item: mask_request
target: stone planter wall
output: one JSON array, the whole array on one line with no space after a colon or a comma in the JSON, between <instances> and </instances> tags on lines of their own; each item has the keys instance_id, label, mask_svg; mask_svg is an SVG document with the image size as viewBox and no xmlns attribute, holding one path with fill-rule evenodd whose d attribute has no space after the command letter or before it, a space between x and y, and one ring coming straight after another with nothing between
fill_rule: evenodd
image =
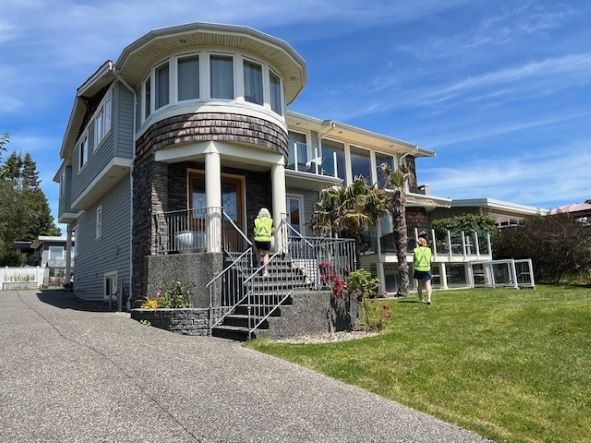
<instances>
[{"instance_id":1,"label":"stone planter wall","mask_svg":"<svg viewBox=\"0 0 591 443\"><path fill-rule=\"evenodd\" d=\"M188 308L186 309L132 309L131 314L131 318L138 321L144 320L150 322L151 326L184 335L199 336L207 336L209 324L209 308Z\"/></svg>"}]
</instances>

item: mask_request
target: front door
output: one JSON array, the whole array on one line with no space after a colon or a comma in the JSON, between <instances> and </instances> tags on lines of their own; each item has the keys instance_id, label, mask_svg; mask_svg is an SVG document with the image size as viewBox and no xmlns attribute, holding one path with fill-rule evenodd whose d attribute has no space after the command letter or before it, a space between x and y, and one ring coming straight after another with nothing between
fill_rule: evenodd
<instances>
[{"instance_id":1,"label":"front door","mask_svg":"<svg viewBox=\"0 0 591 443\"><path fill-rule=\"evenodd\" d=\"M243 182L239 177L222 175L222 181L221 185L222 193L222 206L225 212L228 216L236 225L240 229L244 232L245 227L244 222ZM205 182L205 176L203 172L193 171L189 173L189 208L193 210L193 217L196 218L204 217L206 205ZM224 218L222 223L224 240L224 246L228 248L239 248L238 243L241 236L237 235L235 228Z\"/></svg>"}]
</instances>

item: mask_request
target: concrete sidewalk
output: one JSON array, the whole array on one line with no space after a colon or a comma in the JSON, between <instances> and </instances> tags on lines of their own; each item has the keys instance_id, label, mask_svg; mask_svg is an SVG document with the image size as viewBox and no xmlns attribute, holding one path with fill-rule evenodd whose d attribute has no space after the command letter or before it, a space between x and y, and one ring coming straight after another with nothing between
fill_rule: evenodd
<instances>
[{"instance_id":1,"label":"concrete sidewalk","mask_svg":"<svg viewBox=\"0 0 591 443\"><path fill-rule=\"evenodd\" d=\"M0 442L60 441L119 442L263 441L366 442L454 442L483 441L479 436L354 387L349 386L314 372L241 347L238 343L214 338L185 337L139 324L124 314L88 311L89 307L60 292L38 294L24 291L0 292Z\"/></svg>"}]
</instances>

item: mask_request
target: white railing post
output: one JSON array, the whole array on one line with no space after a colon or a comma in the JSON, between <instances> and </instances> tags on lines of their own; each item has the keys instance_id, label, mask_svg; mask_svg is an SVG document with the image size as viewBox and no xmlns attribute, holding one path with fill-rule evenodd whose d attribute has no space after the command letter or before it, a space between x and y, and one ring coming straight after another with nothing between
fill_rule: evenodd
<instances>
[{"instance_id":1,"label":"white railing post","mask_svg":"<svg viewBox=\"0 0 591 443\"><path fill-rule=\"evenodd\" d=\"M338 168L337 157L337 153L335 152L333 152L333 165L334 177L337 178L338 178Z\"/></svg>"},{"instance_id":2,"label":"white railing post","mask_svg":"<svg viewBox=\"0 0 591 443\"><path fill-rule=\"evenodd\" d=\"M299 166L298 165L299 161L298 150L298 143L294 142L293 144L294 150L294 167L295 171L298 171Z\"/></svg>"},{"instance_id":3,"label":"white railing post","mask_svg":"<svg viewBox=\"0 0 591 443\"><path fill-rule=\"evenodd\" d=\"M447 230L447 238L448 250L448 254L451 261L453 253L452 249L451 234L450 230Z\"/></svg>"},{"instance_id":4,"label":"white railing post","mask_svg":"<svg viewBox=\"0 0 591 443\"><path fill-rule=\"evenodd\" d=\"M492 259L493 254L492 253L492 248L491 243L490 234L491 233L487 232L487 240L488 254L491 259Z\"/></svg>"},{"instance_id":5,"label":"white railing post","mask_svg":"<svg viewBox=\"0 0 591 443\"><path fill-rule=\"evenodd\" d=\"M318 159L319 159L318 149L316 146L314 149L314 155L315 173L318 174L319 174L319 163Z\"/></svg>"},{"instance_id":6,"label":"white railing post","mask_svg":"<svg viewBox=\"0 0 591 443\"><path fill-rule=\"evenodd\" d=\"M474 236L474 240L476 252L477 257L480 258L480 252L478 235L476 231L473 232Z\"/></svg>"},{"instance_id":7,"label":"white railing post","mask_svg":"<svg viewBox=\"0 0 591 443\"><path fill-rule=\"evenodd\" d=\"M438 257L437 256L437 250L436 237L434 229L431 229L431 235L432 239L433 251L434 258Z\"/></svg>"},{"instance_id":8,"label":"white railing post","mask_svg":"<svg viewBox=\"0 0 591 443\"><path fill-rule=\"evenodd\" d=\"M464 231L461 231L462 249L464 259L466 259L466 242L465 235Z\"/></svg>"},{"instance_id":9,"label":"white railing post","mask_svg":"<svg viewBox=\"0 0 591 443\"><path fill-rule=\"evenodd\" d=\"M533 266L531 258L527 259L529 270L531 283L532 287L535 287L535 283L533 270Z\"/></svg>"},{"instance_id":10,"label":"white railing post","mask_svg":"<svg viewBox=\"0 0 591 443\"><path fill-rule=\"evenodd\" d=\"M442 262L441 264L440 262L440 277L443 289L448 289L448 284L446 268L446 264Z\"/></svg>"},{"instance_id":11,"label":"white railing post","mask_svg":"<svg viewBox=\"0 0 591 443\"><path fill-rule=\"evenodd\" d=\"M512 259L510 262L510 269L512 276L513 282L513 286L515 289L519 289L519 287L517 278L517 274L515 264L515 260Z\"/></svg>"}]
</instances>

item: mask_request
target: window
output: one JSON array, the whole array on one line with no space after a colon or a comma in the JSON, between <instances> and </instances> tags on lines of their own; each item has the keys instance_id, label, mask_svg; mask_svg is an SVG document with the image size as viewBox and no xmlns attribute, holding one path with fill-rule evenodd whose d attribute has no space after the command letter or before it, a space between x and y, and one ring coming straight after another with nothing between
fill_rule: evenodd
<instances>
[{"instance_id":1,"label":"window","mask_svg":"<svg viewBox=\"0 0 591 443\"><path fill-rule=\"evenodd\" d=\"M288 163L287 167L290 169L294 169L300 171L307 171L308 169L307 162L308 164L308 150L306 136L303 134L289 131L288 134Z\"/></svg>"},{"instance_id":2,"label":"window","mask_svg":"<svg viewBox=\"0 0 591 443\"><path fill-rule=\"evenodd\" d=\"M80 143L79 148L79 170L83 169L88 159L88 140L86 135L84 135Z\"/></svg>"},{"instance_id":3,"label":"window","mask_svg":"<svg viewBox=\"0 0 591 443\"><path fill-rule=\"evenodd\" d=\"M102 235L102 206L99 206L96 211L96 239L100 239Z\"/></svg>"},{"instance_id":4,"label":"window","mask_svg":"<svg viewBox=\"0 0 591 443\"><path fill-rule=\"evenodd\" d=\"M65 181L66 174L66 170L65 167L64 168L62 171L60 179L60 198L63 198L64 194L64 188L66 184Z\"/></svg>"},{"instance_id":5,"label":"window","mask_svg":"<svg viewBox=\"0 0 591 443\"><path fill-rule=\"evenodd\" d=\"M245 101L261 105L264 103L263 94L263 87L262 66L244 59L243 69L244 75L244 97Z\"/></svg>"},{"instance_id":6,"label":"window","mask_svg":"<svg viewBox=\"0 0 591 443\"><path fill-rule=\"evenodd\" d=\"M49 260L63 260L64 258L64 248L60 246L50 246L49 249Z\"/></svg>"},{"instance_id":7,"label":"window","mask_svg":"<svg viewBox=\"0 0 591 443\"><path fill-rule=\"evenodd\" d=\"M178 58L178 71L177 75L178 85L178 101L197 99L199 98L199 56L189 56L189 57Z\"/></svg>"},{"instance_id":8,"label":"window","mask_svg":"<svg viewBox=\"0 0 591 443\"><path fill-rule=\"evenodd\" d=\"M376 152L375 157L376 157L377 181L379 188L384 188L386 184L386 177L382 171L381 167L382 163L388 165L393 172L395 166L394 163L394 157L391 155L379 153Z\"/></svg>"},{"instance_id":9,"label":"window","mask_svg":"<svg viewBox=\"0 0 591 443\"><path fill-rule=\"evenodd\" d=\"M97 148L105 137L109 132L111 128L112 99L110 93L106 98L104 102L100 107L95 117L94 122L94 142L93 151L97 149Z\"/></svg>"},{"instance_id":10,"label":"window","mask_svg":"<svg viewBox=\"0 0 591 443\"><path fill-rule=\"evenodd\" d=\"M169 63L167 62L155 68L155 109L158 109L164 106L169 104L169 86L170 82L169 77Z\"/></svg>"},{"instance_id":11,"label":"window","mask_svg":"<svg viewBox=\"0 0 591 443\"><path fill-rule=\"evenodd\" d=\"M118 295L118 286L117 284L118 276L117 272L112 272L104 274L104 297L109 298Z\"/></svg>"},{"instance_id":12,"label":"window","mask_svg":"<svg viewBox=\"0 0 591 443\"><path fill-rule=\"evenodd\" d=\"M211 55L210 58L210 94L211 98L224 99L234 99L234 83L233 60L233 56Z\"/></svg>"},{"instance_id":13,"label":"window","mask_svg":"<svg viewBox=\"0 0 591 443\"><path fill-rule=\"evenodd\" d=\"M144 119L148 118L151 112L151 77L149 76L146 80L144 84Z\"/></svg>"},{"instance_id":14,"label":"window","mask_svg":"<svg viewBox=\"0 0 591 443\"><path fill-rule=\"evenodd\" d=\"M365 149L358 148L351 145L350 150L351 168L352 178L361 177L365 178L368 183L372 184L371 164L370 157L370 151Z\"/></svg>"},{"instance_id":15,"label":"window","mask_svg":"<svg viewBox=\"0 0 591 443\"><path fill-rule=\"evenodd\" d=\"M276 74L269 70L270 97L270 101L271 109L278 114L283 115L282 109L283 109L282 103L281 84L280 78Z\"/></svg>"},{"instance_id":16,"label":"window","mask_svg":"<svg viewBox=\"0 0 591 443\"><path fill-rule=\"evenodd\" d=\"M322 140L322 174L330 176L338 177L342 179L346 178L345 164L344 145L340 143L327 140Z\"/></svg>"}]
</instances>

